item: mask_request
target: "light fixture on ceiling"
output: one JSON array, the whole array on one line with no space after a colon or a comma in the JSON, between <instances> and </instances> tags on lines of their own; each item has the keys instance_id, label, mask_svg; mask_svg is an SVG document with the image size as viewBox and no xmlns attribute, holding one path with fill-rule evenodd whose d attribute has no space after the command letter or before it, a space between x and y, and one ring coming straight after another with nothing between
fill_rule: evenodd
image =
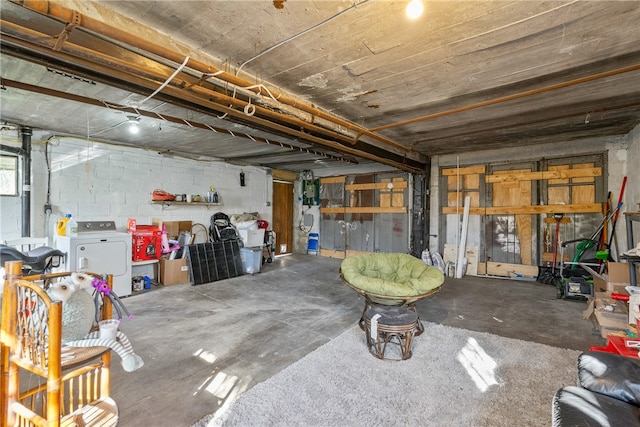
<instances>
[{"instance_id":1,"label":"light fixture on ceiling","mask_svg":"<svg viewBox=\"0 0 640 427\"><path fill-rule=\"evenodd\" d=\"M406 12L407 16L411 19L417 19L422 14L423 10L423 5L421 0L411 0L407 6L406 8Z\"/></svg>"},{"instance_id":2,"label":"light fixture on ceiling","mask_svg":"<svg viewBox=\"0 0 640 427\"><path fill-rule=\"evenodd\" d=\"M129 125L129 129L130 133L134 134L138 134L139 132L139 128L138 126L140 121L140 117L138 116L127 116L127 122L125 122Z\"/></svg>"}]
</instances>

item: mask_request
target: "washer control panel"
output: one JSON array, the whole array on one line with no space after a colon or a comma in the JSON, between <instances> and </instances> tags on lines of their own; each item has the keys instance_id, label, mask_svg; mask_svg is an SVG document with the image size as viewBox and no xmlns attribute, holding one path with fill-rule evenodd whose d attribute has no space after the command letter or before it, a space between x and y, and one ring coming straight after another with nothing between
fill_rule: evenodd
<instances>
[{"instance_id":1,"label":"washer control panel","mask_svg":"<svg viewBox=\"0 0 640 427\"><path fill-rule=\"evenodd\" d=\"M116 231L115 221L78 221L78 233L100 232L111 231Z\"/></svg>"}]
</instances>

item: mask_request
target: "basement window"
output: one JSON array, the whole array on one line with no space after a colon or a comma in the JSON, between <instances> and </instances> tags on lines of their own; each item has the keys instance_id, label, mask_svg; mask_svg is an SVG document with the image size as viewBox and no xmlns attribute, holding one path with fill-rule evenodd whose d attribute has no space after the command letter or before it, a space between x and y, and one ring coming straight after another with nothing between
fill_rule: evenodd
<instances>
[{"instance_id":1,"label":"basement window","mask_svg":"<svg viewBox=\"0 0 640 427\"><path fill-rule=\"evenodd\" d=\"M0 155L0 196L18 196L18 157L14 156Z\"/></svg>"}]
</instances>

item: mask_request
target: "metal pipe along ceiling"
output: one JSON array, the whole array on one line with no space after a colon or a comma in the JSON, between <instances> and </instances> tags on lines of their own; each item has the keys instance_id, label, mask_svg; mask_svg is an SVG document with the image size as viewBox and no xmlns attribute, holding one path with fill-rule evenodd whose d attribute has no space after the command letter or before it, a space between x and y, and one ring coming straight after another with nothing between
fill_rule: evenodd
<instances>
[{"instance_id":1,"label":"metal pipe along ceiling","mask_svg":"<svg viewBox=\"0 0 640 427\"><path fill-rule=\"evenodd\" d=\"M211 131L215 133L222 133L236 137L247 139L257 143L264 143L268 145L277 146L295 152L305 153L318 156L327 159L343 162L357 164L358 162L352 159L333 155L307 148L295 146L277 141L240 132L235 132L228 129L218 127L190 120L183 119L165 114L161 114L151 111L147 111L136 108L111 104L95 99L53 90L5 79L3 79L2 84L7 87L11 87L23 90L69 100L94 106L99 106L108 109L114 109L121 112L130 113L163 121ZM22 149L20 153L25 152Z\"/></svg>"},{"instance_id":2,"label":"metal pipe along ceiling","mask_svg":"<svg viewBox=\"0 0 640 427\"><path fill-rule=\"evenodd\" d=\"M361 143L344 145L335 141L351 142L343 135L334 133L325 128L305 123L293 117L279 114L261 107L256 108L260 113L264 112L265 119L255 115L249 116L231 107L246 106L247 102L230 97L203 87L191 85L191 82L174 78L157 97L167 102L217 117L216 111L234 117L238 120L250 122L265 129L269 129L299 140L345 153L365 158L410 172L421 173L424 168L424 163L410 158ZM32 30L23 28L3 20L2 25L3 36L1 40L5 53L46 65L53 59L74 65L73 69L60 64L55 67L87 78L106 81L82 71L77 67L83 67L102 76L109 76L108 84L133 92L143 93L143 88L153 90L157 87L157 82L165 80L166 76L142 68L71 43L62 44L59 51L51 49L55 42L51 38ZM37 53L37 58L25 57L24 50ZM327 136L333 139L319 138L310 132ZM65 98L59 92L51 91L59 94L54 96ZM41 59L42 54L50 60ZM5 84L9 85L9 81L5 79ZM10 51L10 47L18 52Z\"/></svg>"},{"instance_id":3,"label":"metal pipe along ceiling","mask_svg":"<svg viewBox=\"0 0 640 427\"><path fill-rule=\"evenodd\" d=\"M364 152L353 148L340 146L334 142L324 140L306 135L306 137L312 141L320 143L339 151L392 166L404 171L415 173L423 173L424 169L413 163L409 164L405 163L399 158L393 158L383 157L379 154ZM103 107L107 107L107 103L98 100L54 90L5 79L1 83L7 87L11 87L43 94L55 97ZM187 123L183 120L166 115L162 115L161 119L214 131L218 130L205 124L200 124L196 126L196 122ZM117 106L110 106L116 108L120 111L130 112L150 117L158 118L155 113L138 110L131 107ZM288 130L301 139L305 137L305 133L298 131ZM248 134L246 137L250 139L254 139L254 142L265 142L256 137L251 138ZM241 137L245 137L238 133L233 133L234 136ZM278 142L277 145L283 145ZM280 125L273 125L277 127Z\"/></svg>"},{"instance_id":4,"label":"metal pipe along ceiling","mask_svg":"<svg viewBox=\"0 0 640 427\"><path fill-rule=\"evenodd\" d=\"M22 237L30 237L31 231L31 155L31 143L32 129L28 127L23 127L19 129L22 136L22 149L24 153L22 156L23 161L21 203L22 210L21 214L22 232Z\"/></svg>"},{"instance_id":5,"label":"metal pipe along ceiling","mask_svg":"<svg viewBox=\"0 0 640 427\"><path fill-rule=\"evenodd\" d=\"M153 68L136 66L129 61L123 61L69 42L55 49L56 41L42 33L21 27L13 23L2 20L3 43L29 48L24 42L31 43L53 50L56 55L68 54L91 63L99 64L110 69L108 75L133 83L140 77L153 81L153 83L140 83L153 90L155 86L155 82L166 81L166 76L153 71ZM246 113L229 109L234 108L242 110L248 106L249 102L223 94L201 86L194 85L192 81L185 80L175 77L169 82L170 86L164 93L172 93L181 98L180 92L191 92L207 100L212 101L220 105L216 110L221 113L227 114L249 121L253 121ZM271 110L251 104L257 113L264 118L285 123L295 128L302 128L314 133L324 135L345 143L352 143L351 138L322 127L291 116L280 114ZM94 65L94 71L104 73L104 71L98 71ZM119 77L123 73L127 73L126 77Z\"/></svg>"},{"instance_id":6,"label":"metal pipe along ceiling","mask_svg":"<svg viewBox=\"0 0 640 427\"><path fill-rule=\"evenodd\" d=\"M114 40L126 45L179 64L184 61L185 55L170 50L144 39L135 36L117 28L110 26L78 12L48 0L39 1L19 0L11 0L15 3L44 15L69 23L73 23L75 27L79 27L112 41ZM279 102L328 121L339 127L345 128L356 133L353 143L357 141L359 136L366 136L393 147L406 153L411 152L411 149L362 127L356 125L284 94L274 88L267 90L262 86L256 86L249 81L192 58L189 58L186 66L205 75L213 77L241 88L251 87L251 91L264 96L272 96ZM340 129L334 129L337 133Z\"/></svg>"},{"instance_id":7,"label":"metal pipe along ceiling","mask_svg":"<svg viewBox=\"0 0 640 427\"><path fill-rule=\"evenodd\" d=\"M640 64L636 64L629 66L592 75L542 87L513 94L452 109L415 118L372 128L373 132L386 129L394 128L429 120L470 110L489 106L531 96L564 88L579 84L613 76L619 74L639 70Z\"/></svg>"}]
</instances>

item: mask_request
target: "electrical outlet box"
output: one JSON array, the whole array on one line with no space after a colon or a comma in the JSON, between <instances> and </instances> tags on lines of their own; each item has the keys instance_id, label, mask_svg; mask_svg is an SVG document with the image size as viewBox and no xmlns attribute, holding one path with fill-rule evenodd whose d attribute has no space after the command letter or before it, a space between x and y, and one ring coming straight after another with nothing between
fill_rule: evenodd
<instances>
[{"instance_id":1,"label":"electrical outlet box","mask_svg":"<svg viewBox=\"0 0 640 427\"><path fill-rule=\"evenodd\" d=\"M312 214L305 214L303 218L303 223L305 227L312 227L313 225L314 219Z\"/></svg>"}]
</instances>

